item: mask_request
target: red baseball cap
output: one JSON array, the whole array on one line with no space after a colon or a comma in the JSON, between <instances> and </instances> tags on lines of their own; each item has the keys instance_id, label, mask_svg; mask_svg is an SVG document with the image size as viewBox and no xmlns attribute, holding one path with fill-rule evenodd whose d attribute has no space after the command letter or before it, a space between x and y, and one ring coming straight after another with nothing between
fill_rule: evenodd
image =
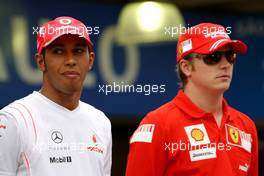
<instances>
[{"instance_id":1,"label":"red baseball cap","mask_svg":"<svg viewBox=\"0 0 264 176\"><path fill-rule=\"evenodd\" d=\"M182 32L181 36L179 38L177 46L177 56L176 60L179 61L189 54L191 53L210 54L216 51L222 47L226 45L230 45L234 51L234 52L239 53L246 53L247 49L247 45L241 41L239 40L231 40L228 34L230 34L231 33L230 28L225 28L222 26L217 24L209 23L201 23L199 24L189 28Z\"/></svg>"},{"instance_id":2,"label":"red baseball cap","mask_svg":"<svg viewBox=\"0 0 264 176\"><path fill-rule=\"evenodd\" d=\"M93 50L93 45L90 39L89 34L87 28L83 23L78 20L71 17L66 16L62 16L55 19L44 24L40 29L37 35L37 49L38 53L41 53L42 49L50 44L55 40L61 36L66 34L70 34L77 35L80 37L83 37L86 41L90 52L91 51Z\"/></svg>"}]
</instances>

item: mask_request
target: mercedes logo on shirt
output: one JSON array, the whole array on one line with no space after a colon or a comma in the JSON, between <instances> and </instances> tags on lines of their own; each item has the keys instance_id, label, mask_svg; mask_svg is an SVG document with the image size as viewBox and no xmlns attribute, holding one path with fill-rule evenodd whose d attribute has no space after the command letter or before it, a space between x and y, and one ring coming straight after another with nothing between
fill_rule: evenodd
<instances>
[{"instance_id":1,"label":"mercedes logo on shirt","mask_svg":"<svg viewBox=\"0 0 264 176\"><path fill-rule=\"evenodd\" d=\"M54 142L58 144L62 142L63 141L63 137L61 133L62 132L57 131L53 131L55 132L52 132L51 137Z\"/></svg>"}]
</instances>

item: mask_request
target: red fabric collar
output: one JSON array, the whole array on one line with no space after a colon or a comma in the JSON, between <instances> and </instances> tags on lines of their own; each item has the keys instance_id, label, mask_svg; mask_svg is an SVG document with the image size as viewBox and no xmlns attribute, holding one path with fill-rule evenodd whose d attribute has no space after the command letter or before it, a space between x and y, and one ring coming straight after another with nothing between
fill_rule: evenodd
<instances>
[{"instance_id":1,"label":"red fabric collar","mask_svg":"<svg viewBox=\"0 0 264 176\"><path fill-rule=\"evenodd\" d=\"M176 96L173 100L174 104L179 108L189 115L194 118L201 118L205 116L206 114L210 113L203 110L196 105L187 97L183 91L184 90L179 90L177 95ZM223 117L227 117L231 120L232 120L230 114L229 106L226 100L224 98L223 103Z\"/></svg>"}]
</instances>

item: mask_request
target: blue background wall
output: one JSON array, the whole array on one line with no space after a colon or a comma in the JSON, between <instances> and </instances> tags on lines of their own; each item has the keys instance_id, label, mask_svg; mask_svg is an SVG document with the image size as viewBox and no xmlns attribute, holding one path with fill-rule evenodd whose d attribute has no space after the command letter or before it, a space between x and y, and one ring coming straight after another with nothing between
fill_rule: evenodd
<instances>
[{"instance_id":1,"label":"blue background wall","mask_svg":"<svg viewBox=\"0 0 264 176\"><path fill-rule=\"evenodd\" d=\"M41 73L37 70L34 59L34 55L36 50L36 35L31 34L34 32L33 27L39 26L42 20L54 18L58 16L67 15L72 16L81 20L88 26L99 29L99 34L91 34L92 41L95 45L95 50L96 58L94 67L90 74L82 96L82 100L91 104L107 113L121 117L126 118L133 116L142 116L151 110L170 100L176 95L178 87L175 70L176 42L164 43L140 46L132 46L129 48L122 47L117 44L115 40L115 27L120 10L122 6L118 5L110 5L66 2L62 3L52 3L33 4L29 2L22 3L9 1L9 3L0 2L0 19L1 23L0 34L0 89L1 95L0 102L0 106L3 106L18 98L25 96L34 90L39 90L41 85ZM264 68L263 44L264 34L264 16L234 15L217 14L213 15L205 12L182 12L186 23L190 26L204 21L223 24L225 26L231 26L231 37L245 41L249 47L248 54L239 56L235 67L233 81L230 90L226 94L229 103L241 111L249 115L255 120L264 120L264 114L263 108L264 82L263 72ZM99 91L99 85L112 83L118 81L135 85L143 85L150 84L165 85L165 92L161 93L152 93L148 96L143 93L111 93L107 95Z\"/></svg>"}]
</instances>

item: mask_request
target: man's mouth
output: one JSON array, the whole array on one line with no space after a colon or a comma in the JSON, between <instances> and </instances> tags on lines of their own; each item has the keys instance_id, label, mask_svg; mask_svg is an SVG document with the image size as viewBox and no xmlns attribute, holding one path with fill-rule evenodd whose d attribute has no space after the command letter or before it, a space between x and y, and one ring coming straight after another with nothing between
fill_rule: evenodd
<instances>
[{"instance_id":1,"label":"man's mouth","mask_svg":"<svg viewBox=\"0 0 264 176\"><path fill-rule=\"evenodd\" d=\"M68 78L73 79L74 79L80 76L80 73L79 73L75 71L68 71L64 72L61 74Z\"/></svg>"}]
</instances>

